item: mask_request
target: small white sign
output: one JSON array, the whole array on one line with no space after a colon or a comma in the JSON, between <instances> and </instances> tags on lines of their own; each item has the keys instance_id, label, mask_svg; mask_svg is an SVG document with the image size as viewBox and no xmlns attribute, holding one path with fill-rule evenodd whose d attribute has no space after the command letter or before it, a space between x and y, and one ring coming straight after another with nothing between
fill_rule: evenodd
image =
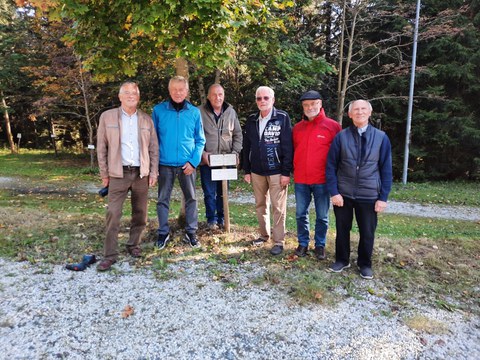
<instances>
[{"instance_id":1,"label":"small white sign","mask_svg":"<svg viewBox=\"0 0 480 360\"><path fill-rule=\"evenodd\" d=\"M238 176L238 173L236 168L234 169L212 169L211 173L211 177L213 181L226 180L237 180Z\"/></svg>"},{"instance_id":2,"label":"small white sign","mask_svg":"<svg viewBox=\"0 0 480 360\"><path fill-rule=\"evenodd\" d=\"M95 149L95 145L91 144L90 143L87 147L87 149L92 150L94 150Z\"/></svg>"},{"instance_id":3,"label":"small white sign","mask_svg":"<svg viewBox=\"0 0 480 360\"><path fill-rule=\"evenodd\" d=\"M232 166L234 166L237 164L237 155L233 153L234 154L210 154L209 157L210 167Z\"/></svg>"},{"instance_id":4,"label":"small white sign","mask_svg":"<svg viewBox=\"0 0 480 360\"><path fill-rule=\"evenodd\" d=\"M55 134L51 134L51 138L55 138L57 136Z\"/></svg>"},{"instance_id":5,"label":"small white sign","mask_svg":"<svg viewBox=\"0 0 480 360\"><path fill-rule=\"evenodd\" d=\"M17 136L18 139L21 139L22 138L22 134L20 133L18 133Z\"/></svg>"}]
</instances>

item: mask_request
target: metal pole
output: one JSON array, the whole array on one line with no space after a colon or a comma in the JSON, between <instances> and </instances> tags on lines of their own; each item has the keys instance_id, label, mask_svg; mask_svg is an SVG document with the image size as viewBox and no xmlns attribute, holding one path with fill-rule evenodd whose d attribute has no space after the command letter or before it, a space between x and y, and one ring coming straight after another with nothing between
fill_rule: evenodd
<instances>
[{"instance_id":1,"label":"metal pole","mask_svg":"<svg viewBox=\"0 0 480 360\"><path fill-rule=\"evenodd\" d=\"M416 15L414 33L413 51L412 58L411 72L410 85L409 98L407 119L406 136L405 145L404 162L402 182L405 186L407 182L408 167L409 151L411 126L413 105L414 85L415 76L416 60L417 46L418 32L419 16L420 14L421 0L417 0Z\"/></svg>"}]
</instances>

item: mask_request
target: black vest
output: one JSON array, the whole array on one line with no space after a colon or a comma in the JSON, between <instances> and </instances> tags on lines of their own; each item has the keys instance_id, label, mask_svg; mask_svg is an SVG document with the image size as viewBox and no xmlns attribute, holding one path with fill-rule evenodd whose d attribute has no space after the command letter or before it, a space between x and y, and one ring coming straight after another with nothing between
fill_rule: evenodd
<instances>
[{"instance_id":1,"label":"black vest","mask_svg":"<svg viewBox=\"0 0 480 360\"><path fill-rule=\"evenodd\" d=\"M341 159L337 170L339 192L343 196L354 199L377 200L380 192L381 186L380 175L378 166L380 155L380 150L385 134L384 132L369 125L367 129L361 137L358 133L357 128L353 126L343 131L339 134L341 147Z\"/></svg>"}]
</instances>

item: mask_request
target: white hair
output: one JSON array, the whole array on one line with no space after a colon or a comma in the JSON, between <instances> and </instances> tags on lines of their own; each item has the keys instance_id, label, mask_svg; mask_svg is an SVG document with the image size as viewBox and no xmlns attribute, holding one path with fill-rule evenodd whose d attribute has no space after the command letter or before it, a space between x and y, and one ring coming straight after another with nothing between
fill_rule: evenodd
<instances>
[{"instance_id":1,"label":"white hair","mask_svg":"<svg viewBox=\"0 0 480 360\"><path fill-rule=\"evenodd\" d=\"M352 107L355 102L359 101L363 101L367 103L370 111L374 111L373 110L371 103L367 100L359 99L358 100L354 100L350 102L348 108L348 112L350 112Z\"/></svg>"},{"instance_id":2,"label":"white hair","mask_svg":"<svg viewBox=\"0 0 480 360\"><path fill-rule=\"evenodd\" d=\"M273 99L274 97L274 90L271 88L267 86L261 86L257 88L256 93L256 97L260 91L264 90L268 91L268 92Z\"/></svg>"},{"instance_id":3,"label":"white hair","mask_svg":"<svg viewBox=\"0 0 480 360\"><path fill-rule=\"evenodd\" d=\"M119 89L119 94L121 93L124 87L128 85L132 85L136 88L138 95L140 95L140 91L137 83L133 81L127 81L123 83L122 83Z\"/></svg>"}]
</instances>

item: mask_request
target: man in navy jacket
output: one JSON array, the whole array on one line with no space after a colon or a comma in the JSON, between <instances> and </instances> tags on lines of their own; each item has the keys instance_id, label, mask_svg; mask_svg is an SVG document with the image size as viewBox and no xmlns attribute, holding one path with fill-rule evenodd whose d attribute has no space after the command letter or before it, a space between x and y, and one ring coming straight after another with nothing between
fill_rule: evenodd
<instances>
[{"instance_id":1,"label":"man in navy jacket","mask_svg":"<svg viewBox=\"0 0 480 360\"><path fill-rule=\"evenodd\" d=\"M371 259L373 250L375 232L377 225L377 213L385 210L392 183L392 170L391 147L388 135L368 124L373 108L367 100L357 100L350 103L348 114L353 121L353 125L341 131L335 138L329 150L326 173L327 179L327 186L330 193L336 219L336 260L328 270L332 272L339 272L350 267L350 234L354 211L360 234L357 263L362 278L373 279L372 263Z\"/></svg>"},{"instance_id":2,"label":"man in navy jacket","mask_svg":"<svg viewBox=\"0 0 480 360\"><path fill-rule=\"evenodd\" d=\"M273 255L282 254L285 235L286 203L292 165L293 151L291 122L288 114L284 111L274 108L274 90L268 87L262 86L256 90L256 101L259 111L249 116L246 122L243 139L243 168L245 172L245 181L252 184L255 197L257 218L259 223L260 237L254 241L254 245L261 245L272 237L274 245L269 252ZM273 209L273 223L272 232L270 232L270 201Z\"/></svg>"}]
</instances>

